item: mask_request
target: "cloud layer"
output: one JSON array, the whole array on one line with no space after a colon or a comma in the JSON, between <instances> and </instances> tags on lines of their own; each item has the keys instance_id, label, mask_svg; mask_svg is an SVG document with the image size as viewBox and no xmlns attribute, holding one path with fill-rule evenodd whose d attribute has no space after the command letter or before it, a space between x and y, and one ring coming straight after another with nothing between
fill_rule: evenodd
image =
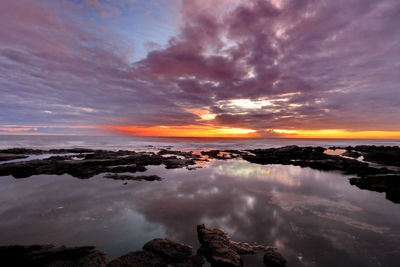
<instances>
[{"instance_id":1,"label":"cloud layer","mask_svg":"<svg viewBox=\"0 0 400 267\"><path fill-rule=\"evenodd\" d=\"M212 1L187 0L177 1L131 1L94 0L89 1L3 0L0 4L0 23L7 26L0 28L0 125L73 126L118 125L151 126L178 126L191 125L254 129L268 134L270 129L345 129L351 131L378 130L400 130L400 74L400 3L395 0L377 1L373 0L329 1L302 0ZM172 5L162 16L171 16L171 24L165 26L167 30L147 28L154 16L144 20L140 32L171 34L167 42L156 43L143 40L149 54L138 57L131 38L117 28L129 28L127 10L146 10L160 16L159 5ZM132 35L137 31L133 24Z\"/></svg>"}]
</instances>

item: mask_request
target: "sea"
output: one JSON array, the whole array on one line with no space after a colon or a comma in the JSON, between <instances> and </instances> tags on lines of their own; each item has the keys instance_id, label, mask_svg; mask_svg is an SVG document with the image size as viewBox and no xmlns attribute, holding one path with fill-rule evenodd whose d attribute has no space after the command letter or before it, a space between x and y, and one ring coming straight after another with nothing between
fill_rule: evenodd
<instances>
[{"instance_id":1,"label":"sea","mask_svg":"<svg viewBox=\"0 0 400 267\"><path fill-rule=\"evenodd\" d=\"M93 245L106 252L110 260L139 249L148 241L154 238L167 238L192 245L195 251L198 247L196 225L205 223L206 227L224 229L233 240L275 246L287 260L287 266L335 267L340 266L373 266L400 267L400 205L387 200L384 193L362 190L350 184L348 179L352 177L338 172L325 172L312 169L278 164L266 165L253 164L241 159L215 160L200 164L195 168L167 169L163 166L150 166L141 175L159 175L163 181L122 181L105 179L103 173L88 179L78 179L68 175L40 175L19 179L8 176L0 177L0 245L23 244L48 244L74 246ZM153 138L122 136L114 137L90 136L0 136L0 149L17 147L47 149L58 148L87 148L113 150L157 151L163 149L194 151L213 149L248 149L278 147L289 145L326 147L364 145L400 145L400 140L268 139L176 138ZM260 260L255 262L245 258L245 266L264 266Z\"/></svg>"},{"instance_id":2,"label":"sea","mask_svg":"<svg viewBox=\"0 0 400 267\"><path fill-rule=\"evenodd\" d=\"M84 148L112 150L156 151L163 149L169 149L185 151L194 151L216 149L250 149L279 147L291 145L306 146L320 146L324 147L339 146L372 145L377 145L396 146L400 145L400 140L383 140L351 139L311 139L289 138L258 138L254 139L244 138L183 138L179 137L175 138L155 137L117 136L80 136L24 135L0 135L0 149L19 147L28 148L46 149L61 148L73 148L77 147Z\"/></svg>"}]
</instances>

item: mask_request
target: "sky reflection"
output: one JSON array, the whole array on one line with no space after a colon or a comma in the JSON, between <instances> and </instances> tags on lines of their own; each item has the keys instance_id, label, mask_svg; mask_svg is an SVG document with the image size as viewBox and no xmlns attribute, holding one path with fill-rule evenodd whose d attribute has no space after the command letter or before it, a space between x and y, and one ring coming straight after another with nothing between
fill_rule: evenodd
<instances>
[{"instance_id":1,"label":"sky reflection","mask_svg":"<svg viewBox=\"0 0 400 267\"><path fill-rule=\"evenodd\" d=\"M360 190L349 185L346 177L336 173L329 173L293 166L271 165L266 166L253 164L240 160L213 161L196 170L178 169L167 170L160 166L150 167L147 173L158 175L166 179L160 182L129 182L126 186L120 181L103 179L101 175L88 180L81 180L66 176L42 176L19 180L8 177L0 178L0 232L0 244L19 244L48 243L72 245L95 245L107 252L111 258L139 248L147 241L156 237L167 237L197 246L195 224L204 223L209 227L224 228L235 240L268 244L279 247L292 266L375 266L379 264L386 266L395 266L399 257L400 237L400 206L386 200L383 194Z\"/></svg>"}]
</instances>

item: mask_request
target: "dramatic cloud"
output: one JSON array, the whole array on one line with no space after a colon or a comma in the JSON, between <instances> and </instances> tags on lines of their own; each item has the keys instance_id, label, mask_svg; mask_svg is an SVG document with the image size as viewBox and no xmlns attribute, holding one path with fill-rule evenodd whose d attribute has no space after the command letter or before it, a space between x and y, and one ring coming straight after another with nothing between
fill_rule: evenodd
<instances>
[{"instance_id":1,"label":"dramatic cloud","mask_svg":"<svg viewBox=\"0 0 400 267\"><path fill-rule=\"evenodd\" d=\"M395 0L378 1L374 0L329 1L303 0L266 0L244 1L236 0L206 1L194 0L168 1L56 0L2 0L0 6L0 56L0 125L23 125L64 127L77 126L117 126L131 126L140 129L162 126L180 128L197 126L201 129L252 129L263 135L272 136L279 133L271 129L302 130L341 129L349 131L400 131L400 74L400 3Z\"/></svg>"}]
</instances>

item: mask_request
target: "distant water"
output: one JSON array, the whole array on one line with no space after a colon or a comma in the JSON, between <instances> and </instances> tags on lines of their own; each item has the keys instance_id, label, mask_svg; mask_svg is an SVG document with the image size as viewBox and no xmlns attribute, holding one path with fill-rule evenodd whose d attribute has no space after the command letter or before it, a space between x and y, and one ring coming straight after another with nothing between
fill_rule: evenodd
<instances>
[{"instance_id":1,"label":"distant water","mask_svg":"<svg viewBox=\"0 0 400 267\"><path fill-rule=\"evenodd\" d=\"M375 145L379 145L400 146L400 140L377 140L343 139L299 139L277 138L248 139L232 138L171 138L149 137L117 136L19 136L10 136L0 135L0 149L18 147L34 148L41 149L64 148L72 148L76 147L85 148L113 150L124 150L151 151L163 149L168 149L183 150L187 151L191 150L195 151L209 149L249 149L279 147L288 145L309 146L321 146L325 147L334 146Z\"/></svg>"}]
</instances>

